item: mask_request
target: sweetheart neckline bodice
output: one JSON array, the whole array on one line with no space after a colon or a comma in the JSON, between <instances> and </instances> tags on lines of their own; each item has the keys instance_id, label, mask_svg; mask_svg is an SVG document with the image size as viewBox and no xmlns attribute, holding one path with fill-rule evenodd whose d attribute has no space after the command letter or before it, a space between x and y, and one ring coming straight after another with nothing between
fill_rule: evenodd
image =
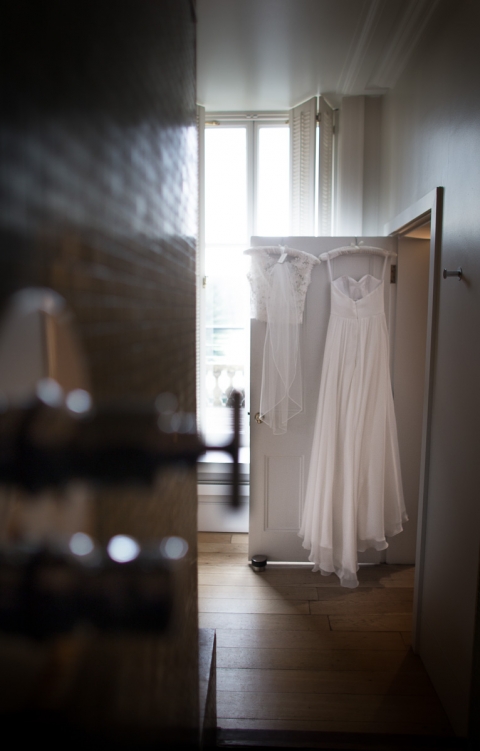
<instances>
[{"instance_id":1,"label":"sweetheart neckline bodice","mask_svg":"<svg viewBox=\"0 0 480 751\"><path fill-rule=\"evenodd\" d=\"M359 281L349 276L343 275L331 281L332 286L343 296L355 304L366 299L383 286L383 279L379 279L370 274L365 274ZM360 291L364 293L356 299L351 293L352 292L351 288L353 284L358 288L363 282L363 290L360 286ZM374 287L369 289L369 285L364 283L366 279L377 282ZM341 281L347 282L342 285L348 289L342 289L340 285L336 283Z\"/></svg>"}]
</instances>

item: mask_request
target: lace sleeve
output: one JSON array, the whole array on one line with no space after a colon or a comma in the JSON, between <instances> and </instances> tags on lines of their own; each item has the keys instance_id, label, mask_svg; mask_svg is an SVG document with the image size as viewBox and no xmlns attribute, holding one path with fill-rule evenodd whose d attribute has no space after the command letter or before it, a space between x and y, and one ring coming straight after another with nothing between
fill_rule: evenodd
<instances>
[{"instance_id":1,"label":"lace sleeve","mask_svg":"<svg viewBox=\"0 0 480 751\"><path fill-rule=\"evenodd\" d=\"M251 289L251 317L261 321L267 321L267 305L272 286L273 270L279 259L279 252L277 248L256 248L248 251L251 256L251 268L247 275ZM289 265L290 275L295 297L298 323L302 323L306 294L310 283L313 266L319 264L319 259L312 255L301 251L293 251L289 249L285 263Z\"/></svg>"},{"instance_id":2,"label":"lace sleeve","mask_svg":"<svg viewBox=\"0 0 480 751\"><path fill-rule=\"evenodd\" d=\"M306 294L311 278L312 267L320 261L314 256L298 251L289 250L283 254L276 248L260 248L247 251L252 258L250 271L248 275L251 287L252 317L266 322L266 328L260 400L260 411L263 420L277 436L286 433L288 421L303 409L303 394L299 340L299 325L302 321Z\"/></svg>"}]
</instances>

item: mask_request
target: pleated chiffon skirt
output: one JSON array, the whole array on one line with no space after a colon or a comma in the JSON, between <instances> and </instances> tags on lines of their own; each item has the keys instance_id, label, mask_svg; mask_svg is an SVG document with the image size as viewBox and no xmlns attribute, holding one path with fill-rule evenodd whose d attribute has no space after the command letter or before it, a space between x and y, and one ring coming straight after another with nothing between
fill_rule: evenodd
<instances>
[{"instance_id":1,"label":"pleated chiffon skirt","mask_svg":"<svg viewBox=\"0 0 480 751\"><path fill-rule=\"evenodd\" d=\"M371 548L382 550L388 547L386 538L400 533L407 518L402 486L396 424L390 378L388 335L384 310L384 283L372 276L367 275L357 282L349 277L341 277L331 282L331 311L324 356L318 405L300 535L314 565L313 570L328 575L336 572L343 586L357 587L357 553Z\"/></svg>"}]
</instances>

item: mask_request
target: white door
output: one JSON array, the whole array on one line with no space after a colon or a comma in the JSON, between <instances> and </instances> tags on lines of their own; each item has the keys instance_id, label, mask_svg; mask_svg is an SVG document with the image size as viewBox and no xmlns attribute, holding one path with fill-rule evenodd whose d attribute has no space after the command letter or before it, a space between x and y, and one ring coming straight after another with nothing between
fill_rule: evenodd
<instances>
[{"instance_id":1,"label":"white door","mask_svg":"<svg viewBox=\"0 0 480 751\"><path fill-rule=\"evenodd\" d=\"M251 321L251 413L250 420L251 442L249 548L249 555L264 554L272 561L308 561L308 551L303 548L298 533L301 520L320 383L323 355L330 310L330 292L327 263L313 267L312 279L307 294L302 331L300 336L303 380L303 410L289 421L286 435L274 435L268 426L255 420L255 415L259 410L263 352L266 324L255 320ZM297 237L279 238L253 237L251 246L286 244L290 247L305 251L317 256L329 250L352 242L352 237ZM339 257L332 262L334 277L347 273L357 279L367 273L381 274L383 257L361 255ZM363 243L396 251L396 239L387 237L364 237ZM369 551L359 555L359 560L365 562L379 562L385 559L385 552ZM388 323L390 316L390 283L385 285L385 307ZM389 280L390 275L387 267L385 279Z\"/></svg>"}]
</instances>

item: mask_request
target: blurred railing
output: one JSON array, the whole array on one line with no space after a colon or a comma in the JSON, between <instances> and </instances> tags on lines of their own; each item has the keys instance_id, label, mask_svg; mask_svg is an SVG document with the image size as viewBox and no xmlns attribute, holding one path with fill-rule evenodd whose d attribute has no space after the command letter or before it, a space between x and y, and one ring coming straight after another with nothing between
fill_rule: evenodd
<instances>
[{"instance_id":1,"label":"blurred railing","mask_svg":"<svg viewBox=\"0 0 480 751\"><path fill-rule=\"evenodd\" d=\"M244 365L224 364L212 364L207 364L206 381L207 402L209 407L228 407L232 406L232 396L233 391L239 392L242 397L240 406L243 407L245 403L245 378Z\"/></svg>"}]
</instances>

